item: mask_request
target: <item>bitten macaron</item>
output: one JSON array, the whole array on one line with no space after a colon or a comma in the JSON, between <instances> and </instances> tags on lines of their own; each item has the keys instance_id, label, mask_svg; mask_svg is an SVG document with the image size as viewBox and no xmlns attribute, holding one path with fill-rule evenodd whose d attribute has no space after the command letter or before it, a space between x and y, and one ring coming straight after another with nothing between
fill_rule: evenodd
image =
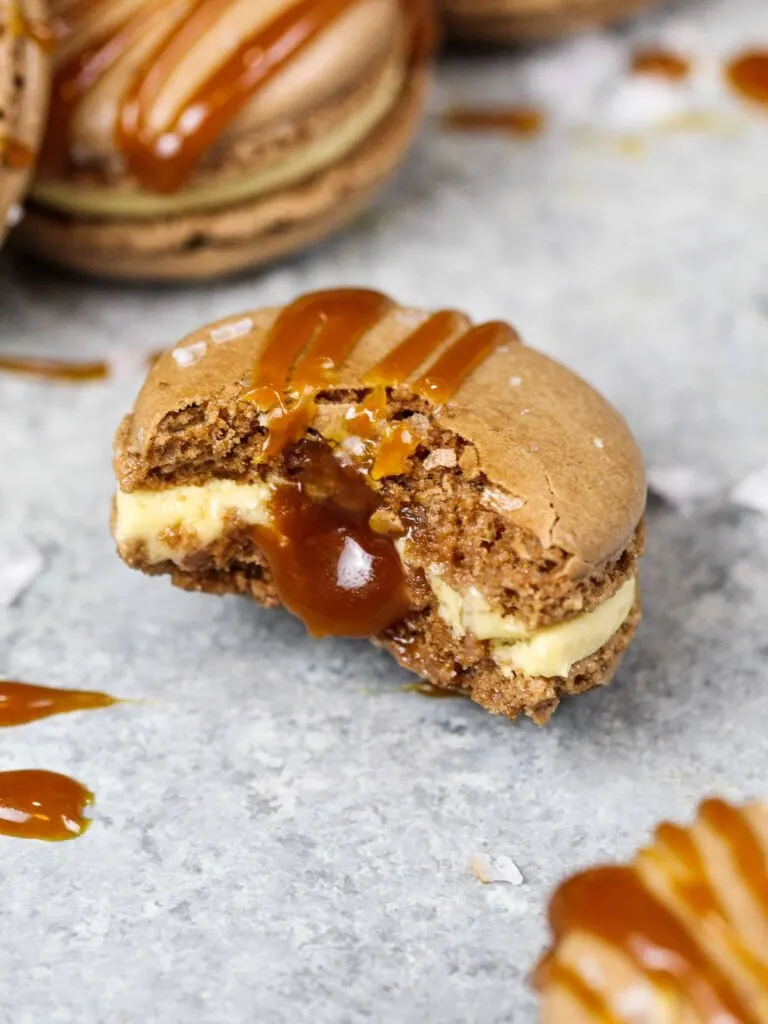
<instances>
[{"instance_id":1,"label":"bitten macaron","mask_svg":"<svg viewBox=\"0 0 768 1024\"><path fill-rule=\"evenodd\" d=\"M0 0L0 245L8 230L20 219L21 210L19 206L35 164L46 117L50 71L50 54L53 38L45 19L46 14L42 0Z\"/></svg>"},{"instance_id":2,"label":"bitten macaron","mask_svg":"<svg viewBox=\"0 0 768 1024\"><path fill-rule=\"evenodd\" d=\"M513 328L499 320L474 326L461 312L405 309L381 293L362 289L334 289L300 297L285 307L255 310L203 328L163 355L155 365L115 440L117 485L112 525L119 555L132 567L151 574L166 574L183 589L244 594L269 607L281 605L303 620L310 634L369 638L431 684L469 696L491 712L546 722L564 696L609 683L641 617L637 564L644 538L645 479L641 456L623 419L605 400L571 371L522 343Z\"/></svg>"},{"instance_id":3,"label":"bitten macaron","mask_svg":"<svg viewBox=\"0 0 768 1024\"><path fill-rule=\"evenodd\" d=\"M418 124L425 92L433 26L428 0L131 0L52 0L53 24L58 37L50 123L20 240L23 247L46 260L102 276L156 280L198 278L226 274L270 261L313 244L358 215L400 163Z\"/></svg>"},{"instance_id":4,"label":"bitten macaron","mask_svg":"<svg viewBox=\"0 0 768 1024\"><path fill-rule=\"evenodd\" d=\"M655 0L439 0L449 34L455 38L496 43L506 43L552 37L629 17L652 4Z\"/></svg>"}]
</instances>

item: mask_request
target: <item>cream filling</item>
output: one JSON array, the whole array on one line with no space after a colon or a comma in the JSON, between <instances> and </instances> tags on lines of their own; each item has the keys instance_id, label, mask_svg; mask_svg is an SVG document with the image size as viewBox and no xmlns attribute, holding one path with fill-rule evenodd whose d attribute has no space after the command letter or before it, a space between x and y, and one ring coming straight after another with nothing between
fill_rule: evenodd
<instances>
[{"instance_id":1,"label":"cream filling","mask_svg":"<svg viewBox=\"0 0 768 1024\"><path fill-rule=\"evenodd\" d=\"M494 659L505 676L520 672L537 677L567 677L574 664L595 653L621 628L635 604L637 585L634 577L624 583L616 593L591 611L577 615L567 621L531 631L513 617L493 608L476 586L460 592L451 587L436 569L426 575L438 603L438 613L457 636L472 635L478 639L491 642ZM178 564L188 555L190 543L203 548L224 536L228 518L236 516L239 521L251 525L269 525L271 520L269 506L273 487L265 483L244 484L226 480L216 480L202 486L182 486L159 491L116 492L114 537L119 550L126 554L135 543L141 543L150 562L159 563L168 560ZM395 543L404 566L408 566L405 540ZM183 530L184 544L174 543L174 531Z\"/></svg>"},{"instance_id":2,"label":"cream filling","mask_svg":"<svg viewBox=\"0 0 768 1024\"><path fill-rule=\"evenodd\" d=\"M258 198L306 179L341 160L365 140L395 105L405 79L405 67L393 66L382 77L375 91L366 104L330 132L294 151L282 161L229 181L189 187L174 195L161 195L142 189L127 191L89 184L39 181L34 184L31 191L33 199L50 207L77 215L96 216L124 219L144 219L210 210Z\"/></svg>"},{"instance_id":3,"label":"cream filling","mask_svg":"<svg viewBox=\"0 0 768 1024\"><path fill-rule=\"evenodd\" d=\"M591 611L580 614L564 622L530 632L512 617L492 608L480 591L473 587L462 593L449 586L436 571L428 573L430 586L438 601L438 612L457 636L472 635L482 640L491 641L494 660L505 675L512 676L516 671L538 677L567 677L575 664L599 650L621 627L627 619L634 605L637 587L634 577L624 583L616 593Z\"/></svg>"},{"instance_id":4,"label":"cream filling","mask_svg":"<svg viewBox=\"0 0 768 1024\"><path fill-rule=\"evenodd\" d=\"M137 542L143 544L147 556L153 564L169 560L179 565L189 553L189 542L205 547L224 536L227 519L235 515L240 521L250 525L268 525L270 521L269 505L272 488L266 483L244 484L226 480L217 480L203 486L182 486L159 491L116 492L114 534L119 552L124 553ZM181 548L173 543L172 532L182 528L185 542Z\"/></svg>"}]
</instances>

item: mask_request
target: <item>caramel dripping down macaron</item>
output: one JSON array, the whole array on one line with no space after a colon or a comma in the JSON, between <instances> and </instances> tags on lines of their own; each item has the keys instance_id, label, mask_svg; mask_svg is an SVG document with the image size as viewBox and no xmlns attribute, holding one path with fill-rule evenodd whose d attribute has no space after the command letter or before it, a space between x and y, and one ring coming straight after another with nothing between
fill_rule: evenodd
<instances>
[{"instance_id":1,"label":"caramel dripping down macaron","mask_svg":"<svg viewBox=\"0 0 768 1024\"><path fill-rule=\"evenodd\" d=\"M658 828L650 846L640 851L630 865L594 868L563 883L549 905L553 945L538 969L537 978L542 997L542 1024L658 1024L734 1022L738 1024L768 1023L768 805L761 802L738 807L718 799L705 800L693 825L687 828L667 823Z\"/></svg>"},{"instance_id":2,"label":"caramel dripping down macaron","mask_svg":"<svg viewBox=\"0 0 768 1024\"><path fill-rule=\"evenodd\" d=\"M397 167L419 122L427 77L433 27L430 0L270 0L262 5L243 0L129 0L119 5L116 0L52 0L59 35L50 125L33 191L33 203L20 235L21 244L42 258L101 276L153 279L206 278L260 264L309 245L354 218Z\"/></svg>"},{"instance_id":3,"label":"caramel dripping down macaron","mask_svg":"<svg viewBox=\"0 0 768 1024\"><path fill-rule=\"evenodd\" d=\"M526 40L549 38L585 29L601 23L608 23L630 17L651 6L656 0L438 0L449 34L456 38L496 43L510 43Z\"/></svg>"},{"instance_id":4,"label":"caramel dripping down macaron","mask_svg":"<svg viewBox=\"0 0 768 1024\"><path fill-rule=\"evenodd\" d=\"M119 554L130 566L153 574L166 573L178 586L215 593L243 593L268 606L282 604L303 620L312 634L369 637L431 683L467 694L493 712L546 721L562 696L609 682L640 618L636 565L643 544L644 475L640 454L622 418L572 372L523 344L513 328L500 321L474 325L461 312L406 310L381 293L362 289L334 289L301 297L285 308L253 311L202 329L159 358L117 435L115 465L118 484L112 523Z\"/></svg>"},{"instance_id":5,"label":"caramel dripping down macaron","mask_svg":"<svg viewBox=\"0 0 768 1024\"><path fill-rule=\"evenodd\" d=\"M46 116L50 69L50 47L51 37L46 21L42 0L6 0L0 7L0 246L8 232L21 218L21 203L36 161Z\"/></svg>"}]
</instances>

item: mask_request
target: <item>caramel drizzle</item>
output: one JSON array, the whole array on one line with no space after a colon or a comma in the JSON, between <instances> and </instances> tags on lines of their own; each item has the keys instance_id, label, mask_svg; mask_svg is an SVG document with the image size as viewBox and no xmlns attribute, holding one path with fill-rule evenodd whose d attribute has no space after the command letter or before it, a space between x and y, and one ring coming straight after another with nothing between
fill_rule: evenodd
<instances>
[{"instance_id":1,"label":"caramel drizzle","mask_svg":"<svg viewBox=\"0 0 768 1024\"><path fill-rule=\"evenodd\" d=\"M12 8L10 30L12 35L17 38L30 40L46 53L50 53L55 49L56 41L53 31L43 22L30 18L14 4Z\"/></svg>"},{"instance_id":2,"label":"caramel drizzle","mask_svg":"<svg viewBox=\"0 0 768 1024\"><path fill-rule=\"evenodd\" d=\"M0 356L0 372L23 375L67 383L79 383L103 380L110 375L109 363L101 361L86 363L79 363L50 359L30 357Z\"/></svg>"},{"instance_id":3,"label":"caramel drizzle","mask_svg":"<svg viewBox=\"0 0 768 1024\"><path fill-rule=\"evenodd\" d=\"M590 933L620 951L663 991L678 993L688 999L705 1021L719 1020L725 1013L742 1024L758 1024L751 1008L699 943L697 934L654 896L635 868L605 867L588 872L565 883L552 900L549 919L557 941L573 931ZM709 919L718 937L759 984L768 986L768 961L761 952L747 948L731 922L708 877L706 865L691 832L666 823L657 830L655 845L640 855L656 862L659 871L672 871L674 892L682 907L699 920ZM768 918L768 857L744 812L719 800L709 800L701 806L700 819L729 849L735 869L756 903ZM540 969L539 984L556 981L583 1004L583 987L590 987L586 978L572 970L555 973L557 944ZM679 867L675 868L665 859L665 850Z\"/></svg>"},{"instance_id":4,"label":"caramel drizzle","mask_svg":"<svg viewBox=\"0 0 768 1024\"><path fill-rule=\"evenodd\" d=\"M295 0L291 7L243 41L197 89L171 123L158 130L149 124L154 98L174 74L180 64L226 12L227 0L196 0L188 13L170 29L137 72L121 105L118 118L117 143L135 177L147 190L170 195L183 187L205 154L229 127L248 102L359 0ZM75 107L134 40L140 37L155 11L150 3L97 44L74 56L55 76L51 127L43 152L43 167L57 172L73 161L69 148L70 126ZM409 3L405 0L413 42L414 59L423 60L432 45L427 0ZM68 36L90 12L85 2L71 21L60 28Z\"/></svg>"},{"instance_id":5,"label":"caramel drizzle","mask_svg":"<svg viewBox=\"0 0 768 1024\"><path fill-rule=\"evenodd\" d=\"M85 812L94 802L94 795L79 782L64 775L43 770L0 771L0 834L13 837L51 841L73 840L86 832L91 823Z\"/></svg>"},{"instance_id":6,"label":"caramel drizzle","mask_svg":"<svg viewBox=\"0 0 768 1024\"><path fill-rule=\"evenodd\" d=\"M241 400L253 402L268 415L269 437L263 454L268 457L278 454L289 444L298 440L312 423L316 397L334 382L335 376L360 342L393 307L393 301L377 291L358 289L335 289L304 295L280 312L269 333L253 373L251 385ZM490 322L461 331L463 321L459 313L444 310L430 317L364 375L364 384L374 389L350 422L350 432L368 438L376 438L386 410L386 389L403 385L427 363L427 369L408 385L412 393L441 406L451 400L466 379L495 351L519 339L511 327L501 322ZM409 458L418 447L419 439L411 435L406 423L394 427L386 425L385 437L379 437L372 474L375 479L404 472Z\"/></svg>"},{"instance_id":7,"label":"caramel drizzle","mask_svg":"<svg viewBox=\"0 0 768 1024\"><path fill-rule=\"evenodd\" d=\"M54 688L7 680L0 680L0 728L23 725L55 715L79 711L106 708L118 703L117 699L105 693Z\"/></svg>"}]
</instances>

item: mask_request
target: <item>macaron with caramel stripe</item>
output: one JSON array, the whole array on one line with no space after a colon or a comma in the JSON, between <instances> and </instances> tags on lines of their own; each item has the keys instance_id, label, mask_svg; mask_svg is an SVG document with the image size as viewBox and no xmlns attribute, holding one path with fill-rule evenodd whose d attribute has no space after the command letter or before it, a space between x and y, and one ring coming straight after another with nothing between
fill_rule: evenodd
<instances>
[{"instance_id":1,"label":"macaron with caramel stripe","mask_svg":"<svg viewBox=\"0 0 768 1024\"><path fill-rule=\"evenodd\" d=\"M439 0L449 34L456 38L496 43L504 43L549 38L630 17L649 7L656 0Z\"/></svg>"},{"instance_id":2,"label":"macaron with caramel stripe","mask_svg":"<svg viewBox=\"0 0 768 1024\"><path fill-rule=\"evenodd\" d=\"M610 405L571 371L523 344L514 329L502 321L474 325L460 312L404 309L378 291L338 289L303 296L284 308L257 310L202 328L157 361L116 438L117 489L112 526L119 554L134 569L166 575L184 589L246 594L267 607L281 604L303 620L310 634L370 638L433 685L465 694L494 713L546 722L562 697L609 682L640 620L637 560L642 550L645 482L641 456L624 421Z\"/></svg>"},{"instance_id":3,"label":"macaron with caramel stripe","mask_svg":"<svg viewBox=\"0 0 768 1024\"><path fill-rule=\"evenodd\" d=\"M155 280L203 278L232 273L303 249L348 222L366 206L401 162L419 121L427 81L433 24L428 0L101 0L51 0L58 38L50 124L20 241L27 250L48 261L102 276Z\"/></svg>"},{"instance_id":4,"label":"macaron with caramel stripe","mask_svg":"<svg viewBox=\"0 0 768 1024\"><path fill-rule=\"evenodd\" d=\"M8 232L21 218L21 202L36 161L45 121L50 79L50 53L54 39L45 19L46 14L42 0L0 0L0 245Z\"/></svg>"}]
</instances>

